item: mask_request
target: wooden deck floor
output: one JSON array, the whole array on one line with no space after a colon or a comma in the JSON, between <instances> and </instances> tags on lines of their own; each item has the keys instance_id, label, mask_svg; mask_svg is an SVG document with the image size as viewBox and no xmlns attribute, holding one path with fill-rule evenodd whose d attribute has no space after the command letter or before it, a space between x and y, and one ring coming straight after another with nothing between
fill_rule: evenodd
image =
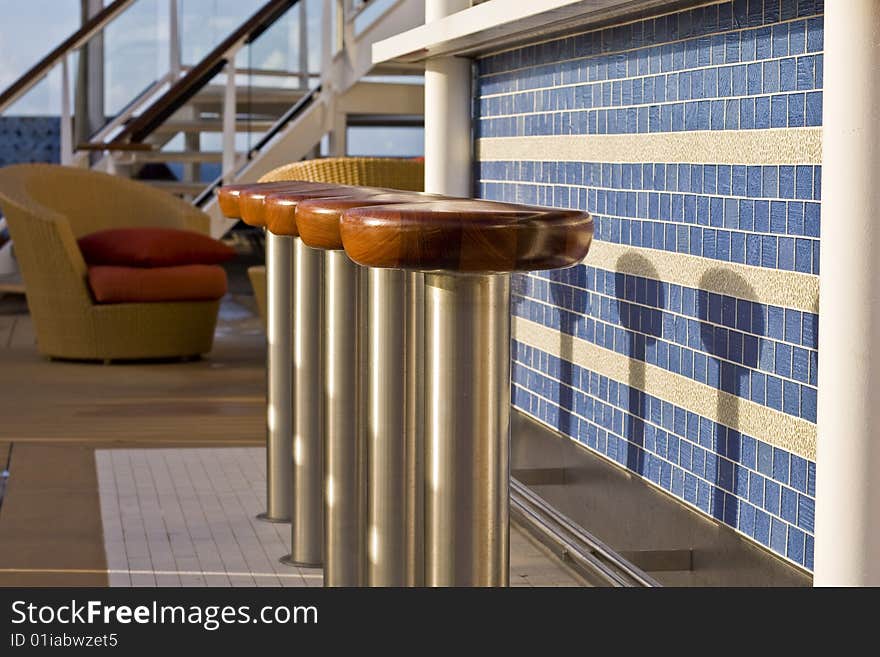
<instances>
[{"instance_id":1,"label":"wooden deck floor","mask_svg":"<svg viewBox=\"0 0 880 657\"><path fill-rule=\"evenodd\" d=\"M264 444L265 337L248 296L225 303L212 354L199 362L113 365L48 361L37 353L32 322L20 297L0 297L0 465L10 468L9 484L0 507L0 585L40 586L77 585L106 586L107 580L94 450L130 446L159 447L258 445Z\"/></svg>"},{"instance_id":2,"label":"wooden deck floor","mask_svg":"<svg viewBox=\"0 0 880 657\"><path fill-rule=\"evenodd\" d=\"M265 371L264 366L265 339L259 321L245 304L225 304L225 316L219 328L214 351L200 362L180 363L102 365L93 363L50 362L36 353L31 319L25 315L0 315L0 366L0 438L17 442L44 441L215 443L260 444L264 438Z\"/></svg>"}]
</instances>

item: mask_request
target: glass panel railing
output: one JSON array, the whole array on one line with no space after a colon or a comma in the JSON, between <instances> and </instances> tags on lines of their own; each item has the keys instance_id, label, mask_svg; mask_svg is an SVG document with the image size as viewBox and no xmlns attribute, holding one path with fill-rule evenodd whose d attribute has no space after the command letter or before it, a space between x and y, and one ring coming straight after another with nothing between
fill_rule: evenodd
<instances>
[{"instance_id":1,"label":"glass panel railing","mask_svg":"<svg viewBox=\"0 0 880 657\"><path fill-rule=\"evenodd\" d=\"M354 31L356 35L360 35L366 30L370 28L376 21L396 4L399 0L355 0L352 10L354 17Z\"/></svg>"},{"instance_id":2,"label":"glass panel railing","mask_svg":"<svg viewBox=\"0 0 880 657\"><path fill-rule=\"evenodd\" d=\"M182 61L184 67L191 67L200 61L231 32L264 5L265 0L179 0ZM300 71L300 38L299 19L300 9L287 12L256 40L251 58L253 62L260 62L263 68L273 70ZM317 73L320 69L320 55L321 16L326 0L302 0L307 18L307 34L308 70Z\"/></svg>"},{"instance_id":3,"label":"glass panel railing","mask_svg":"<svg viewBox=\"0 0 880 657\"><path fill-rule=\"evenodd\" d=\"M286 7L280 15L250 38L234 53L234 120L232 134L227 133L224 119L228 109L228 73L225 67L218 72L190 99L166 118L149 139L156 151L149 158L155 162L162 161L161 169L153 167L152 171L167 176L166 181L183 190L216 182L224 173L242 166L248 154L308 92L320 83L321 33L321 13L324 7L324 0L300 0ZM207 38L183 43L185 70L195 55L207 51L211 44ZM191 20L194 7L204 5L207 0L181 0L185 15L184 22ZM219 19L228 20L236 4L217 0ZM258 11L265 3L242 3Z\"/></svg>"},{"instance_id":4,"label":"glass panel railing","mask_svg":"<svg viewBox=\"0 0 880 657\"><path fill-rule=\"evenodd\" d=\"M266 140L320 82L322 14L328 4L319 0L112 0L98 16L65 40L33 70L34 75L0 93L0 132L25 128L28 133L13 154L4 157L3 164L40 159L78 165L96 164L101 158L110 158L131 176L162 181L174 189L190 189L235 169L249 151ZM233 54L234 82L229 84L226 62Z\"/></svg>"},{"instance_id":5,"label":"glass panel railing","mask_svg":"<svg viewBox=\"0 0 880 657\"><path fill-rule=\"evenodd\" d=\"M28 0L24 2L13 0L0 1L3 19L0 23L0 91L7 88L70 34L79 28L81 20L80 0ZM34 107L27 111L40 111L40 107ZM51 16L51 20L47 22L46 16Z\"/></svg>"},{"instance_id":6,"label":"glass panel railing","mask_svg":"<svg viewBox=\"0 0 880 657\"><path fill-rule=\"evenodd\" d=\"M140 0L106 28L100 36L92 41L90 48L103 50L103 112L108 119L116 117L128 107L132 101L169 73L171 67L170 52L169 0Z\"/></svg>"},{"instance_id":7,"label":"glass panel railing","mask_svg":"<svg viewBox=\"0 0 880 657\"><path fill-rule=\"evenodd\" d=\"M392 157L419 157L424 155L424 128L418 125L408 126L391 126L376 125L372 126L348 126L347 131L347 156Z\"/></svg>"},{"instance_id":8,"label":"glass panel railing","mask_svg":"<svg viewBox=\"0 0 880 657\"><path fill-rule=\"evenodd\" d=\"M193 66L202 60L218 44L228 35L253 14L264 4L266 0L179 0L182 64L186 66Z\"/></svg>"},{"instance_id":9,"label":"glass panel railing","mask_svg":"<svg viewBox=\"0 0 880 657\"><path fill-rule=\"evenodd\" d=\"M113 129L113 123L121 123L167 83L170 64L168 26L169 0L132 0L125 2L113 1L91 22L66 34L55 35L56 40L35 66L0 92L7 97L0 107L0 131L6 131L13 125L19 128L18 141L32 146L16 149L16 154L4 156L4 163L35 161L73 162L77 146ZM4 17L13 26L25 19L32 6L30 2L21 3ZM54 3L60 11L67 2ZM47 10L44 18L55 13ZM75 2L78 15L80 2Z\"/></svg>"},{"instance_id":10,"label":"glass panel railing","mask_svg":"<svg viewBox=\"0 0 880 657\"><path fill-rule=\"evenodd\" d=\"M61 72L60 67L52 71L18 100L13 103L0 117L0 167L20 163L60 163L61 108Z\"/></svg>"}]
</instances>

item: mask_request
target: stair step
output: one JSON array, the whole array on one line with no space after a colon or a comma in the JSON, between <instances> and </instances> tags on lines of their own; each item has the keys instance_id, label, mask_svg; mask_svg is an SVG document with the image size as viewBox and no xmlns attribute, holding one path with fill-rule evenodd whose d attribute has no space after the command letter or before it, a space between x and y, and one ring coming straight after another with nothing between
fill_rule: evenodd
<instances>
[{"instance_id":1,"label":"stair step","mask_svg":"<svg viewBox=\"0 0 880 657\"><path fill-rule=\"evenodd\" d=\"M194 196L200 194L207 187L207 183L197 182L169 181L170 180L147 180L140 181L173 194Z\"/></svg>"},{"instance_id":2,"label":"stair step","mask_svg":"<svg viewBox=\"0 0 880 657\"><path fill-rule=\"evenodd\" d=\"M223 159L223 153L211 151L152 151L150 152L136 152L132 154L135 161L144 163L149 162L167 163L170 162L193 163L221 163Z\"/></svg>"},{"instance_id":3,"label":"stair step","mask_svg":"<svg viewBox=\"0 0 880 657\"><path fill-rule=\"evenodd\" d=\"M215 133L223 131L223 124L222 120L209 120L171 120L167 121L156 130L156 134L174 134L180 132L192 133L207 132L213 132ZM259 119L254 120L237 120L235 128L237 132L263 132L267 131L274 125L274 121Z\"/></svg>"}]
</instances>

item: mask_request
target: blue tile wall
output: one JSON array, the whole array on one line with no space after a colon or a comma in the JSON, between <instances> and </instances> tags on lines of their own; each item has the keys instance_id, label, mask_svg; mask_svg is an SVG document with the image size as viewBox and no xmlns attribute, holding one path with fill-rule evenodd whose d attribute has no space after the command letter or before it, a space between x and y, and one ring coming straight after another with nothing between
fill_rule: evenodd
<instances>
[{"instance_id":1,"label":"blue tile wall","mask_svg":"<svg viewBox=\"0 0 880 657\"><path fill-rule=\"evenodd\" d=\"M479 59L474 107L476 138L558 135L667 133L700 130L757 130L822 126L823 4L822 0L736 0L525 46ZM812 569L816 463L664 401L662 390L641 390L525 344L514 341L513 400L519 408L798 565ZM478 161L475 166L476 192L482 198L586 209L594 216L596 240L714 260L722 270L726 262L818 276L822 171L817 165L733 165L707 162L565 162L535 161ZM726 295L592 266L587 263L565 270L516 276L513 285L513 314L629 357L635 378L645 362L719 390L808 422L816 422L818 315L752 301L754 294Z\"/></svg>"},{"instance_id":2,"label":"blue tile wall","mask_svg":"<svg viewBox=\"0 0 880 657\"><path fill-rule=\"evenodd\" d=\"M475 173L481 197L509 201L588 209L594 217L596 238L615 243L694 255L722 261L810 274L819 273L821 166L760 166L697 164L490 161L478 163Z\"/></svg>"},{"instance_id":3,"label":"blue tile wall","mask_svg":"<svg viewBox=\"0 0 880 657\"><path fill-rule=\"evenodd\" d=\"M811 568L815 487L815 464L664 401L661 397L645 393L527 345L513 341L513 402L518 408L569 435L587 447L633 471L705 513L732 526L753 539L802 566ZM772 525L776 534L765 531Z\"/></svg>"},{"instance_id":4,"label":"blue tile wall","mask_svg":"<svg viewBox=\"0 0 880 657\"><path fill-rule=\"evenodd\" d=\"M512 296L513 314L614 351L810 422L816 422L818 318L816 314L764 304L664 282L581 265L567 269L515 277Z\"/></svg>"},{"instance_id":5,"label":"blue tile wall","mask_svg":"<svg viewBox=\"0 0 880 657\"><path fill-rule=\"evenodd\" d=\"M820 126L823 78L823 21L813 14L821 12L823 2L813 2L793 19L780 23L778 13L764 11L761 24L744 24L728 14L728 4L715 5L611 29L581 34L480 59L478 83L478 137L493 137L553 134L614 134ZM750 0L750 4L773 6L792 2Z\"/></svg>"},{"instance_id":6,"label":"blue tile wall","mask_svg":"<svg viewBox=\"0 0 880 657\"><path fill-rule=\"evenodd\" d=\"M60 163L60 117L43 116L2 116L0 120L0 166L24 163Z\"/></svg>"}]
</instances>

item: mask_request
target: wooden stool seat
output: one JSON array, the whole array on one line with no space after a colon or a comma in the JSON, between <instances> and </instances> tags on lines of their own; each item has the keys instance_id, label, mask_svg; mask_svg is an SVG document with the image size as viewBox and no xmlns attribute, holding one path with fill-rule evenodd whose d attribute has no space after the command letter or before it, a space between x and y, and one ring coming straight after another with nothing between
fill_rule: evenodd
<instances>
[{"instance_id":1,"label":"wooden stool seat","mask_svg":"<svg viewBox=\"0 0 880 657\"><path fill-rule=\"evenodd\" d=\"M409 204L426 202L445 198L438 195L416 192L387 190L373 195L349 195L314 199L300 202L296 208L295 217L299 234L304 243L310 247L328 250L342 250L343 246L340 228L340 220L344 211L357 207L386 206L393 204Z\"/></svg>"},{"instance_id":2,"label":"wooden stool seat","mask_svg":"<svg viewBox=\"0 0 880 657\"><path fill-rule=\"evenodd\" d=\"M288 188L293 184L310 184L325 187L325 183L292 183L288 181L283 182L261 183L249 183L229 185L223 186L217 190L217 196L218 204L223 215L229 218L243 219L241 215L240 201L242 193L255 189L269 188L279 191ZM263 223L258 226L262 227Z\"/></svg>"},{"instance_id":3,"label":"wooden stool seat","mask_svg":"<svg viewBox=\"0 0 880 657\"><path fill-rule=\"evenodd\" d=\"M277 235L301 236L296 220L296 209L301 202L313 199L334 198L342 196L357 198L365 198L375 194L388 191L374 188L361 188L338 185L325 185L323 189L308 190L294 189L273 192L265 197L265 212L266 226L269 231Z\"/></svg>"},{"instance_id":4,"label":"wooden stool seat","mask_svg":"<svg viewBox=\"0 0 880 657\"><path fill-rule=\"evenodd\" d=\"M222 186L217 192L218 204L224 216L243 220L247 224L258 227L266 227L266 219L263 209L265 198L269 193L287 191L303 193L332 192L343 186L326 183L319 183L299 181L280 181L267 183L252 183Z\"/></svg>"},{"instance_id":5,"label":"wooden stool seat","mask_svg":"<svg viewBox=\"0 0 880 657\"><path fill-rule=\"evenodd\" d=\"M563 268L577 263L586 256L592 239L593 223L589 214L580 211L534 207L487 201L448 198L431 202L353 208L345 210L340 221L341 239L350 258L362 266L462 273L511 272Z\"/></svg>"}]
</instances>

